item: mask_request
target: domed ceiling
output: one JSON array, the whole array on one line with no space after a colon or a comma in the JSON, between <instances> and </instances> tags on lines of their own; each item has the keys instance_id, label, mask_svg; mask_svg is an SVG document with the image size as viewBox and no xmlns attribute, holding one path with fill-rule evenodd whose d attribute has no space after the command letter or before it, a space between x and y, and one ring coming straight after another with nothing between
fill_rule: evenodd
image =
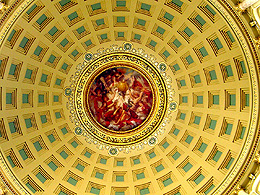
<instances>
[{"instance_id":1,"label":"domed ceiling","mask_svg":"<svg viewBox=\"0 0 260 195\"><path fill-rule=\"evenodd\" d=\"M147 194L166 195L215 194L230 194L235 188L248 166L256 149L258 138L258 87L257 53L250 36L251 29L247 28L226 1L168 0L155 1L151 0L50 0L17 1L2 18L0 56L0 135L1 157L1 176L8 188L15 194L48 194L71 195L78 194L123 195L143 195Z\"/></svg>"}]
</instances>

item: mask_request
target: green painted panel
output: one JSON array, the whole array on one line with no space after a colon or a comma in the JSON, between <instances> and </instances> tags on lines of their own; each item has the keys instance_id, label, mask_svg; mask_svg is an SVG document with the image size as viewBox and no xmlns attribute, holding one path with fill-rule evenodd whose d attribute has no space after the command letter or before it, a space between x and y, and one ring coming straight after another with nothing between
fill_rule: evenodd
<instances>
[{"instance_id":1,"label":"green painted panel","mask_svg":"<svg viewBox=\"0 0 260 195\"><path fill-rule=\"evenodd\" d=\"M185 120L186 116L186 114L185 113L181 113L180 115L180 119Z\"/></svg>"},{"instance_id":2,"label":"green painted panel","mask_svg":"<svg viewBox=\"0 0 260 195\"><path fill-rule=\"evenodd\" d=\"M24 37L19 45L19 47L24 48L29 40L27 37Z\"/></svg>"},{"instance_id":3,"label":"green painted panel","mask_svg":"<svg viewBox=\"0 0 260 195\"><path fill-rule=\"evenodd\" d=\"M27 182L26 185L33 193L36 193L36 191L32 186L31 184Z\"/></svg>"},{"instance_id":4,"label":"green painted panel","mask_svg":"<svg viewBox=\"0 0 260 195\"><path fill-rule=\"evenodd\" d=\"M56 170L58 167L52 160L49 164L48 162L48 166L54 171L56 171Z\"/></svg>"},{"instance_id":5,"label":"green painted panel","mask_svg":"<svg viewBox=\"0 0 260 195\"><path fill-rule=\"evenodd\" d=\"M69 42L66 38L64 39L60 42L60 46L61 44L64 48Z\"/></svg>"},{"instance_id":6,"label":"green painted panel","mask_svg":"<svg viewBox=\"0 0 260 195\"><path fill-rule=\"evenodd\" d=\"M165 18L170 21L172 21L174 18L174 16L167 12L166 12L164 16L164 18Z\"/></svg>"},{"instance_id":7,"label":"green painted panel","mask_svg":"<svg viewBox=\"0 0 260 195\"><path fill-rule=\"evenodd\" d=\"M233 76L233 72L231 66L232 65L227 65L229 66L225 66L225 69L228 77Z\"/></svg>"},{"instance_id":8,"label":"green painted panel","mask_svg":"<svg viewBox=\"0 0 260 195\"><path fill-rule=\"evenodd\" d=\"M116 179L116 181L119 182L124 182L124 176L118 176L117 174Z\"/></svg>"},{"instance_id":9,"label":"green painted panel","mask_svg":"<svg viewBox=\"0 0 260 195\"><path fill-rule=\"evenodd\" d=\"M212 41L215 43L215 44L218 50L222 49L223 47L223 46L219 39L217 38Z\"/></svg>"},{"instance_id":10,"label":"green painted panel","mask_svg":"<svg viewBox=\"0 0 260 195\"><path fill-rule=\"evenodd\" d=\"M91 7L93 11L101 9L101 3L98 3L91 5Z\"/></svg>"},{"instance_id":11,"label":"green painted panel","mask_svg":"<svg viewBox=\"0 0 260 195\"><path fill-rule=\"evenodd\" d=\"M34 146L38 153L41 149L42 151L42 147L39 142L39 141L35 141L37 142L33 143Z\"/></svg>"},{"instance_id":12,"label":"green painted panel","mask_svg":"<svg viewBox=\"0 0 260 195\"><path fill-rule=\"evenodd\" d=\"M219 95L213 95L213 104L218 105L219 105Z\"/></svg>"},{"instance_id":13,"label":"green painted panel","mask_svg":"<svg viewBox=\"0 0 260 195\"><path fill-rule=\"evenodd\" d=\"M103 179L104 178L104 174L102 173L96 172L96 173L95 177L99 179Z\"/></svg>"},{"instance_id":14,"label":"green painted panel","mask_svg":"<svg viewBox=\"0 0 260 195\"><path fill-rule=\"evenodd\" d=\"M48 75L44 74L42 74L41 78L41 82L46 82L48 77Z\"/></svg>"},{"instance_id":15,"label":"green painted panel","mask_svg":"<svg viewBox=\"0 0 260 195\"><path fill-rule=\"evenodd\" d=\"M9 42L11 41L16 32L14 29L13 29L7 39Z\"/></svg>"},{"instance_id":16,"label":"green painted panel","mask_svg":"<svg viewBox=\"0 0 260 195\"><path fill-rule=\"evenodd\" d=\"M189 55L190 56L188 56L185 58L189 65L190 64L194 63L194 62L193 58Z\"/></svg>"},{"instance_id":17,"label":"green painted panel","mask_svg":"<svg viewBox=\"0 0 260 195\"><path fill-rule=\"evenodd\" d=\"M32 13L35 8L37 8L37 6L38 5L34 4L27 10L26 14L27 12L28 15Z\"/></svg>"},{"instance_id":18,"label":"green painted panel","mask_svg":"<svg viewBox=\"0 0 260 195\"><path fill-rule=\"evenodd\" d=\"M206 51L205 47L203 47L199 49L200 52L203 57L206 57L208 54L207 49Z\"/></svg>"},{"instance_id":19,"label":"green painted panel","mask_svg":"<svg viewBox=\"0 0 260 195\"><path fill-rule=\"evenodd\" d=\"M118 32L118 37L124 37L124 32Z\"/></svg>"},{"instance_id":20,"label":"green painted panel","mask_svg":"<svg viewBox=\"0 0 260 195\"><path fill-rule=\"evenodd\" d=\"M188 162L183 168L184 171L187 172L194 166L192 164Z\"/></svg>"},{"instance_id":21,"label":"green painted panel","mask_svg":"<svg viewBox=\"0 0 260 195\"><path fill-rule=\"evenodd\" d=\"M164 166L162 164L156 167L155 168L157 172L159 172L163 170L164 170Z\"/></svg>"},{"instance_id":22,"label":"green painted panel","mask_svg":"<svg viewBox=\"0 0 260 195\"><path fill-rule=\"evenodd\" d=\"M172 0L172 4L173 3L179 7L181 7L183 4L183 2L179 0Z\"/></svg>"},{"instance_id":23,"label":"green painted panel","mask_svg":"<svg viewBox=\"0 0 260 195\"><path fill-rule=\"evenodd\" d=\"M193 136L188 135L186 139L185 140L186 143L190 144L193 139Z\"/></svg>"},{"instance_id":24,"label":"green painted panel","mask_svg":"<svg viewBox=\"0 0 260 195\"><path fill-rule=\"evenodd\" d=\"M11 64L9 71L9 75L14 75L17 67L17 65L13 64Z\"/></svg>"},{"instance_id":25,"label":"green painted panel","mask_svg":"<svg viewBox=\"0 0 260 195\"><path fill-rule=\"evenodd\" d=\"M145 176L143 172L142 173L136 174L136 176L138 180L141 179L145 178Z\"/></svg>"},{"instance_id":26,"label":"green painted panel","mask_svg":"<svg viewBox=\"0 0 260 195\"><path fill-rule=\"evenodd\" d=\"M12 93L6 93L6 104L12 104L13 100L12 102Z\"/></svg>"},{"instance_id":27,"label":"green painted panel","mask_svg":"<svg viewBox=\"0 0 260 195\"><path fill-rule=\"evenodd\" d=\"M33 71L31 69L27 69L26 71L25 78L30 79L31 79L32 73Z\"/></svg>"},{"instance_id":28,"label":"green painted panel","mask_svg":"<svg viewBox=\"0 0 260 195\"><path fill-rule=\"evenodd\" d=\"M63 127L61 130L63 134L64 135L68 133L68 129L67 131L66 127Z\"/></svg>"},{"instance_id":29,"label":"green painted panel","mask_svg":"<svg viewBox=\"0 0 260 195\"><path fill-rule=\"evenodd\" d=\"M173 132L174 135L177 136L179 134L180 130L176 128L175 128ZM183 121L185 118L184 116L184 118Z\"/></svg>"},{"instance_id":30,"label":"green painted panel","mask_svg":"<svg viewBox=\"0 0 260 195\"><path fill-rule=\"evenodd\" d=\"M188 96L182 96L182 103L187 103L188 101Z\"/></svg>"},{"instance_id":31,"label":"green painted panel","mask_svg":"<svg viewBox=\"0 0 260 195\"><path fill-rule=\"evenodd\" d=\"M216 12L208 5L205 6L205 7L212 15L216 15Z\"/></svg>"},{"instance_id":32,"label":"green painted panel","mask_svg":"<svg viewBox=\"0 0 260 195\"><path fill-rule=\"evenodd\" d=\"M205 25L206 21L199 15L198 14L195 18L201 25L201 26Z\"/></svg>"},{"instance_id":33,"label":"green painted panel","mask_svg":"<svg viewBox=\"0 0 260 195\"><path fill-rule=\"evenodd\" d=\"M34 52L35 55L38 56L39 56L43 49L42 47L38 46L37 47Z\"/></svg>"},{"instance_id":34,"label":"green painted panel","mask_svg":"<svg viewBox=\"0 0 260 195\"><path fill-rule=\"evenodd\" d=\"M54 103L55 102L59 102L59 96L58 95L54 95L53 98Z\"/></svg>"},{"instance_id":35,"label":"green painted panel","mask_svg":"<svg viewBox=\"0 0 260 195\"><path fill-rule=\"evenodd\" d=\"M210 193L210 191L216 186L213 184L203 193L206 195Z\"/></svg>"},{"instance_id":36,"label":"green painted panel","mask_svg":"<svg viewBox=\"0 0 260 195\"><path fill-rule=\"evenodd\" d=\"M107 163L107 159L105 159L101 158L100 161L101 164L106 164Z\"/></svg>"},{"instance_id":37,"label":"green painted panel","mask_svg":"<svg viewBox=\"0 0 260 195\"><path fill-rule=\"evenodd\" d=\"M233 124L229 124L228 122L226 129L225 134L230 135L233 127Z\"/></svg>"},{"instance_id":38,"label":"green painted panel","mask_svg":"<svg viewBox=\"0 0 260 195\"><path fill-rule=\"evenodd\" d=\"M7 156L7 159L10 164L12 168L16 166L13 161L11 157L12 156Z\"/></svg>"},{"instance_id":39,"label":"green painted panel","mask_svg":"<svg viewBox=\"0 0 260 195\"><path fill-rule=\"evenodd\" d=\"M209 128L215 130L216 125L217 121L215 120L211 120L210 123Z\"/></svg>"},{"instance_id":40,"label":"green painted panel","mask_svg":"<svg viewBox=\"0 0 260 195\"><path fill-rule=\"evenodd\" d=\"M195 83L201 83L200 75L195 75L194 77Z\"/></svg>"},{"instance_id":41,"label":"green painted panel","mask_svg":"<svg viewBox=\"0 0 260 195\"><path fill-rule=\"evenodd\" d=\"M77 50L74 50L72 53L71 52L72 56L76 57L79 53Z\"/></svg>"},{"instance_id":42,"label":"green painted panel","mask_svg":"<svg viewBox=\"0 0 260 195\"><path fill-rule=\"evenodd\" d=\"M63 159L67 159L69 155L63 150L60 154Z\"/></svg>"},{"instance_id":43,"label":"green painted panel","mask_svg":"<svg viewBox=\"0 0 260 195\"><path fill-rule=\"evenodd\" d=\"M123 161L117 161L117 166L123 166Z\"/></svg>"},{"instance_id":44,"label":"green painted panel","mask_svg":"<svg viewBox=\"0 0 260 195\"><path fill-rule=\"evenodd\" d=\"M140 159L134 159L133 161L135 165L138 164L140 164Z\"/></svg>"},{"instance_id":45,"label":"green painted panel","mask_svg":"<svg viewBox=\"0 0 260 195\"><path fill-rule=\"evenodd\" d=\"M250 94L245 94L245 106L249 106L249 104Z\"/></svg>"},{"instance_id":46,"label":"green painted panel","mask_svg":"<svg viewBox=\"0 0 260 195\"><path fill-rule=\"evenodd\" d=\"M77 186L76 185L78 181L75 179L71 177L69 177L67 181L69 183L73 185L73 186Z\"/></svg>"},{"instance_id":47,"label":"green painted panel","mask_svg":"<svg viewBox=\"0 0 260 195\"><path fill-rule=\"evenodd\" d=\"M148 188L145 188L140 190L140 195L143 195L150 194L150 192Z\"/></svg>"},{"instance_id":48,"label":"green painted panel","mask_svg":"<svg viewBox=\"0 0 260 195\"><path fill-rule=\"evenodd\" d=\"M170 143L166 142L163 144L162 145L164 149L168 148L169 144Z\"/></svg>"},{"instance_id":49,"label":"green painted panel","mask_svg":"<svg viewBox=\"0 0 260 195\"><path fill-rule=\"evenodd\" d=\"M99 26L105 24L103 17L102 19L100 19L96 20L96 24Z\"/></svg>"},{"instance_id":50,"label":"green painted panel","mask_svg":"<svg viewBox=\"0 0 260 195\"><path fill-rule=\"evenodd\" d=\"M222 154L222 152L221 151L217 151L214 156L213 159L216 163L217 162L221 156Z\"/></svg>"},{"instance_id":51,"label":"green painted panel","mask_svg":"<svg viewBox=\"0 0 260 195\"><path fill-rule=\"evenodd\" d=\"M241 134L240 135L240 139L243 139L244 135L245 135L246 127L242 127Z\"/></svg>"},{"instance_id":52,"label":"green painted panel","mask_svg":"<svg viewBox=\"0 0 260 195\"><path fill-rule=\"evenodd\" d=\"M231 157L228 163L225 168L228 169L230 168L234 160L235 159Z\"/></svg>"},{"instance_id":53,"label":"green painted panel","mask_svg":"<svg viewBox=\"0 0 260 195\"><path fill-rule=\"evenodd\" d=\"M65 70L68 68L68 64L64 63L63 62L62 69Z\"/></svg>"},{"instance_id":54,"label":"green painted panel","mask_svg":"<svg viewBox=\"0 0 260 195\"><path fill-rule=\"evenodd\" d=\"M60 87L62 80L57 78L55 82L55 85L59 85Z\"/></svg>"},{"instance_id":55,"label":"green painted panel","mask_svg":"<svg viewBox=\"0 0 260 195\"><path fill-rule=\"evenodd\" d=\"M156 31L162 35L165 33L165 29L161 28L163 27L158 27Z\"/></svg>"},{"instance_id":56,"label":"green painted panel","mask_svg":"<svg viewBox=\"0 0 260 195\"><path fill-rule=\"evenodd\" d=\"M157 45L157 42L156 42L152 40L151 39L150 44L153 48L154 47Z\"/></svg>"},{"instance_id":57,"label":"green painted panel","mask_svg":"<svg viewBox=\"0 0 260 195\"><path fill-rule=\"evenodd\" d=\"M228 36L229 37L231 42L235 42L235 40L231 32L229 31L226 32Z\"/></svg>"},{"instance_id":58,"label":"green painted panel","mask_svg":"<svg viewBox=\"0 0 260 195\"><path fill-rule=\"evenodd\" d=\"M68 195L68 194L62 191L60 191L58 195Z\"/></svg>"},{"instance_id":59,"label":"green painted panel","mask_svg":"<svg viewBox=\"0 0 260 195\"><path fill-rule=\"evenodd\" d=\"M174 70L176 71L180 70L180 68L178 64L174 64L176 65L173 65Z\"/></svg>"},{"instance_id":60,"label":"green painted panel","mask_svg":"<svg viewBox=\"0 0 260 195\"><path fill-rule=\"evenodd\" d=\"M51 55L48 60L48 62L53 63L54 63L54 62L56 58L56 56L52 55Z\"/></svg>"},{"instance_id":61,"label":"green painted panel","mask_svg":"<svg viewBox=\"0 0 260 195\"><path fill-rule=\"evenodd\" d=\"M182 193L178 192L173 195L182 195L180 194Z\"/></svg>"},{"instance_id":62,"label":"green painted panel","mask_svg":"<svg viewBox=\"0 0 260 195\"><path fill-rule=\"evenodd\" d=\"M43 183L47 180L40 172L36 174L36 177Z\"/></svg>"},{"instance_id":63,"label":"green painted panel","mask_svg":"<svg viewBox=\"0 0 260 195\"><path fill-rule=\"evenodd\" d=\"M173 183L172 179L170 178L169 178L165 180L164 179L163 184L165 187Z\"/></svg>"},{"instance_id":64,"label":"green painted panel","mask_svg":"<svg viewBox=\"0 0 260 195\"><path fill-rule=\"evenodd\" d=\"M163 54L167 59L170 55L170 54L166 49L163 53Z\"/></svg>"},{"instance_id":65,"label":"green painted panel","mask_svg":"<svg viewBox=\"0 0 260 195\"><path fill-rule=\"evenodd\" d=\"M12 122L7 123L9 124L10 132L13 133L17 132L17 130L15 126L15 124L16 123Z\"/></svg>"},{"instance_id":66,"label":"green painted panel","mask_svg":"<svg viewBox=\"0 0 260 195\"><path fill-rule=\"evenodd\" d=\"M200 148L198 150L203 153L204 153L208 145L206 143L202 143L200 146Z\"/></svg>"},{"instance_id":67,"label":"green painted panel","mask_svg":"<svg viewBox=\"0 0 260 195\"><path fill-rule=\"evenodd\" d=\"M58 2L60 3L59 4L62 6L64 6L70 2L72 1L70 0L62 0Z\"/></svg>"},{"instance_id":68,"label":"green painted panel","mask_svg":"<svg viewBox=\"0 0 260 195\"><path fill-rule=\"evenodd\" d=\"M116 6L119 7L125 7L126 5L126 1L116 1Z\"/></svg>"},{"instance_id":69,"label":"green painted panel","mask_svg":"<svg viewBox=\"0 0 260 195\"><path fill-rule=\"evenodd\" d=\"M90 40L86 40L88 41L84 42L87 47L91 45L92 43L92 41Z\"/></svg>"},{"instance_id":70,"label":"green painted panel","mask_svg":"<svg viewBox=\"0 0 260 195\"><path fill-rule=\"evenodd\" d=\"M45 99L43 94L39 94L41 95L38 95L38 102L40 103L44 103L44 99Z\"/></svg>"},{"instance_id":71,"label":"green painted panel","mask_svg":"<svg viewBox=\"0 0 260 195\"><path fill-rule=\"evenodd\" d=\"M28 158L28 156L24 149L20 149L22 150L19 150L19 154L20 154L23 160L29 159Z\"/></svg>"},{"instance_id":72,"label":"green painted panel","mask_svg":"<svg viewBox=\"0 0 260 195\"><path fill-rule=\"evenodd\" d=\"M247 72L244 61L241 61L240 64L242 71L244 74L247 73Z\"/></svg>"},{"instance_id":73,"label":"green painted panel","mask_svg":"<svg viewBox=\"0 0 260 195\"><path fill-rule=\"evenodd\" d=\"M104 40L108 38L107 35L108 34L103 34L99 36L102 38L100 39Z\"/></svg>"},{"instance_id":74,"label":"green painted panel","mask_svg":"<svg viewBox=\"0 0 260 195\"><path fill-rule=\"evenodd\" d=\"M115 195L125 195L125 192L115 192Z\"/></svg>"},{"instance_id":75,"label":"green painted panel","mask_svg":"<svg viewBox=\"0 0 260 195\"><path fill-rule=\"evenodd\" d=\"M47 18L47 17L44 13L41 17L40 15L40 18L36 21L39 25L43 24L43 23Z\"/></svg>"},{"instance_id":76,"label":"green painted panel","mask_svg":"<svg viewBox=\"0 0 260 195\"><path fill-rule=\"evenodd\" d=\"M145 20L139 19L138 19L137 23L138 25L145 26L146 22Z\"/></svg>"},{"instance_id":77,"label":"green painted panel","mask_svg":"<svg viewBox=\"0 0 260 195\"><path fill-rule=\"evenodd\" d=\"M203 96L197 96L197 104L203 104Z\"/></svg>"},{"instance_id":78,"label":"green painted panel","mask_svg":"<svg viewBox=\"0 0 260 195\"><path fill-rule=\"evenodd\" d=\"M29 94L22 94L22 103L29 103Z\"/></svg>"},{"instance_id":79,"label":"green painted panel","mask_svg":"<svg viewBox=\"0 0 260 195\"><path fill-rule=\"evenodd\" d=\"M50 142L53 143L55 140L56 142L56 140L53 134L51 134L47 136Z\"/></svg>"},{"instance_id":80,"label":"green painted panel","mask_svg":"<svg viewBox=\"0 0 260 195\"><path fill-rule=\"evenodd\" d=\"M71 21L77 18L78 16L77 12L76 11L74 12L69 15L68 16L69 20Z\"/></svg>"},{"instance_id":81,"label":"green painted panel","mask_svg":"<svg viewBox=\"0 0 260 195\"><path fill-rule=\"evenodd\" d=\"M178 48L182 45L180 41L177 39L176 38L173 42L174 45Z\"/></svg>"},{"instance_id":82,"label":"green painted panel","mask_svg":"<svg viewBox=\"0 0 260 195\"><path fill-rule=\"evenodd\" d=\"M182 86L186 86L186 81L184 80L180 80L180 85Z\"/></svg>"},{"instance_id":83,"label":"green painted panel","mask_svg":"<svg viewBox=\"0 0 260 195\"><path fill-rule=\"evenodd\" d=\"M140 40L141 39L141 35L137 34L135 34L134 39Z\"/></svg>"},{"instance_id":84,"label":"green painted panel","mask_svg":"<svg viewBox=\"0 0 260 195\"><path fill-rule=\"evenodd\" d=\"M195 124L199 125L201 118L202 117L196 116L195 116L194 120L194 124Z\"/></svg>"},{"instance_id":85,"label":"green painted panel","mask_svg":"<svg viewBox=\"0 0 260 195\"><path fill-rule=\"evenodd\" d=\"M151 5L143 3L141 5L141 9L148 11L150 11L151 7Z\"/></svg>"},{"instance_id":86,"label":"green painted panel","mask_svg":"<svg viewBox=\"0 0 260 195\"><path fill-rule=\"evenodd\" d=\"M75 148L77 148L78 144L76 141L74 141L70 144Z\"/></svg>"},{"instance_id":87,"label":"green painted panel","mask_svg":"<svg viewBox=\"0 0 260 195\"><path fill-rule=\"evenodd\" d=\"M172 155L172 157L175 161L176 160L182 155L177 151Z\"/></svg>"},{"instance_id":88,"label":"green painted panel","mask_svg":"<svg viewBox=\"0 0 260 195\"><path fill-rule=\"evenodd\" d=\"M235 106L236 104L236 95L235 94L231 94L230 97L230 104L231 106Z\"/></svg>"},{"instance_id":89,"label":"green painted panel","mask_svg":"<svg viewBox=\"0 0 260 195\"><path fill-rule=\"evenodd\" d=\"M197 185L206 177L204 175L200 174L194 181Z\"/></svg>"},{"instance_id":90,"label":"green painted panel","mask_svg":"<svg viewBox=\"0 0 260 195\"><path fill-rule=\"evenodd\" d=\"M99 189L92 187L90 191L90 193L98 195L100 194L100 189Z\"/></svg>"},{"instance_id":91,"label":"green painted panel","mask_svg":"<svg viewBox=\"0 0 260 195\"><path fill-rule=\"evenodd\" d=\"M80 164L77 164L76 169L77 169L82 172L84 171L85 168L86 167Z\"/></svg>"},{"instance_id":92,"label":"green painted panel","mask_svg":"<svg viewBox=\"0 0 260 195\"><path fill-rule=\"evenodd\" d=\"M120 23L125 23L125 17L123 17L119 16L118 18L117 16L117 22Z\"/></svg>"},{"instance_id":93,"label":"green painted panel","mask_svg":"<svg viewBox=\"0 0 260 195\"><path fill-rule=\"evenodd\" d=\"M149 154L149 156L151 159L155 157L157 155L153 152Z\"/></svg>"},{"instance_id":94,"label":"green painted panel","mask_svg":"<svg viewBox=\"0 0 260 195\"><path fill-rule=\"evenodd\" d=\"M48 33L52 36L54 36L54 34L58 32L58 31L57 27L54 26Z\"/></svg>"},{"instance_id":95,"label":"green painted panel","mask_svg":"<svg viewBox=\"0 0 260 195\"><path fill-rule=\"evenodd\" d=\"M87 151L86 151L84 155L85 156L88 158L90 158L92 154Z\"/></svg>"},{"instance_id":96,"label":"green painted panel","mask_svg":"<svg viewBox=\"0 0 260 195\"><path fill-rule=\"evenodd\" d=\"M194 34L192 30L190 28L186 27L184 30L185 33L190 37Z\"/></svg>"},{"instance_id":97,"label":"green painted panel","mask_svg":"<svg viewBox=\"0 0 260 195\"><path fill-rule=\"evenodd\" d=\"M216 80L217 78L215 70L211 70L213 71L209 71L210 76L211 80Z\"/></svg>"}]
</instances>

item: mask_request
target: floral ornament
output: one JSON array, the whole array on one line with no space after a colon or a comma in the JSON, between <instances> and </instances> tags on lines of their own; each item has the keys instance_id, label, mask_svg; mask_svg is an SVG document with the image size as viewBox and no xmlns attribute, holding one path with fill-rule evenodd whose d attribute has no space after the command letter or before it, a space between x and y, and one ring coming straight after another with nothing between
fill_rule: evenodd
<instances>
[{"instance_id":1,"label":"floral ornament","mask_svg":"<svg viewBox=\"0 0 260 195\"><path fill-rule=\"evenodd\" d=\"M125 43L123 47L124 49L125 50L130 51L132 48L132 44L128 43Z\"/></svg>"},{"instance_id":2,"label":"floral ornament","mask_svg":"<svg viewBox=\"0 0 260 195\"><path fill-rule=\"evenodd\" d=\"M76 127L75 130L75 134L77 135L81 135L83 131L80 127Z\"/></svg>"},{"instance_id":3,"label":"floral ornament","mask_svg":"<svg viewBox=\"0 0 260 195\"><path fill-rule=\"evenodd\" d=\"M114 156L118 154L118 149L114 147L112 148L110 148L108 152L110 155Z\"/></svg>"},{"instance_id":4,"label":"floral ornament","mask_svg":"<svg viewBox=\"0 0 260 195\"><path fill-rule=\"evenodd\" d=\"M159 63L159 70L163 72L166 71L167 67L165 63L161 63L160 65Z\"/></svg>"},{"instance_id":5,"label":"floral ornament","mask_svg":"<svg viewBox=\"0 0 260 195\"><path fill-rule=\"evenodd\" d=\"M72 89L68 87L67 88L66 87L64 91L65 95L66 96L70 96L72 92Z\"/></svg>"},{"instance_id":6,"label":"floral ornament","mask_svg":"<svg viewBox=\"0 0 260 195\"><path fill-rule=\"evenodd\" d=\"M148 144L151 146L154 146L157 142L157 138L156 137L152 137L148 140Z\"/></svg>"},{"instance_id":7,"label":"floral ornament","mask_svg":"<svg viewBox=\"0 0 260 195\"><path fill-rule=\"evenodd\" d=\"M177 109L178 104L175 102L171 102L169 106L170 110L172 111L176 111Z\"/></svg>"},{"instance_id":8,"label":"floral ornament","mask_svg":"<svg viewBox=\"0 0 260 195\"><path fill-rule=\"evenodd\" d=\"M85 56L85 60L88 61L92 60L93 56L93 54L91 53L87 53Z\"/></svg>"}]
</instances>

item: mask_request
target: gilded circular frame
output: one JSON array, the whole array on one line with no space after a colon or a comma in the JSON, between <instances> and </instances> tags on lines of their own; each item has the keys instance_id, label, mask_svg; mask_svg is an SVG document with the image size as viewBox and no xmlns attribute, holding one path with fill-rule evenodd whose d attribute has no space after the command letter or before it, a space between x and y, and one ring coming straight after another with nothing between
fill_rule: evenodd
<instances>
[{"instance_id":1,"label":"gilded circular frame","mask_svg":"<svg viewBox=\"0 0 260 195\"><path fill-rule=\"evenodd\" d=\"M92 61L81 73L75 86L75 91L74 95L76 112L77 117L81 127L98 140L107 144L119 146L134 144L143 140L150 136L157 128L161 123L165 115L167 106L167 91L166 86L162 77L155 67L150 62L143 58L134 54L119 52L105 55ZM152 90L153 96L153 105L149 115L145 121L139 126L127 131L114 131L106 128L101 125L95 120L90 111L87 103L88 96L85 95L96 77L106 69L115 68L117 67L125 67L130 68L138 72L147 79Z\"/></svg>"}]
</instances>

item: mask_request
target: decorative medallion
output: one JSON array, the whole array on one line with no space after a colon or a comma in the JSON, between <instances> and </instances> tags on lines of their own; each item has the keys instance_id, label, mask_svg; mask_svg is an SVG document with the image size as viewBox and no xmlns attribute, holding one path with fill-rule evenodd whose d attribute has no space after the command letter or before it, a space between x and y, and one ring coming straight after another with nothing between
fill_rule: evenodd
<instances>
[{"instance_id":1,"label":"decorative medallion","mask_svg":"<svg viewBox=\"0 0 260 195\"><path fill-rule=\"evenodd\" d=\"M70 88L69 95L69 107L72 121L75 123L75 134L85 136L87 142L92 142L99 145L99 148L108 148L106 149L116 148L120 151L127 146L140 143L142 145L147 143L149 137L155 137L162 132L166 119L169 114L168 107L168 103L173 101L173 90L171 90L171 81L165 72L167 66L163 62L163 67L158 64L153 58L133 48L132 44L126 43L121 47L117 47L113 46L109 49L101 50L94 54L88 52L84 58L84 63L78 65L76 74L72 77L72 83L69 87L65 88L65 95ZM134 149L139 147L132 146L127 149Z\"/></svg>"}]
</instances>

